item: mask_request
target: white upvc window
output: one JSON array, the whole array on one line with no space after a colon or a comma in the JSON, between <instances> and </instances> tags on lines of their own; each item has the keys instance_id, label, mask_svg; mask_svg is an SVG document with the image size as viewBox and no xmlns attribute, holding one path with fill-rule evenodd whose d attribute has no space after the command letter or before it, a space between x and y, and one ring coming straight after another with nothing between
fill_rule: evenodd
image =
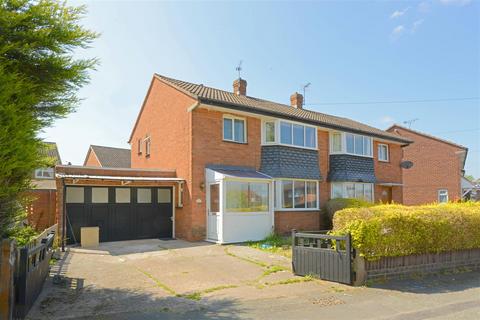
<instances>
[{"instance_id":1,"label":"white upvc window","mask_svg":"<svg viewBox=\"0 0 480 320\"><path fill-rule=\"evenodd\" d=\"M318 181L314 180L283 179L282 179L275 181L275 190L276 194L275 198L277 210L294 211L319 210L319 188Z\"/></svg>"},{"instance_id":2,"label":"white upvc window","mask_svg":"<svg viewBox=\"0 0 480 320\"><path fill-rule=\"evenodd\" d=\"M350 133L342 132L330 132L330 154L348 154L369 157L373 157L372 151L373 139L367 136Z\"/></svg>"},{"instance_id":3,"label":"white upvc window","mask_svg":"<svg viewBox=\"0 0 480 320\"><path fill-rule=\"evenodd\" d=\"M225 183L226 196L225 201L225 211L230 213L235 212L269 212L269 183L265 182L253 182L245 181L227 180Z\"/></svg>"},{"instance_id":4,"label":"white upvc window","mask_svg":"<svg viewBox=\"0 0 480 320\"><path fill-rule=\"evenodd\" d=\"M35 178L40 179L53 179L54 177L54 168L41 168L35 170Z\"/></svg>"},{"instance_id":5,"label":"white upvc window","mask_svg":"<svg viewBox=\"0 0 480 320\"><path fill-rule=\"evenodd\" d=\"M291 146L308 149L317 149L317 131L316 127L294 122L284 120L275 120L266 120L262 122L262 144L277 144Z\"/></svg>"},{"instance_id":6,"label":"white upvc window","mask_svg":"<svg viewBox=\"0 0 480 320\"><path fill-rule=\"evenodd\" d=\"M373 202L374 198L373 193L373 183L341 182L331 182L331 199L338 198L353 198L360 199L368 201Z\"/></svg>"},{"instance_id":7,"label":"white upvc window","mask_svg":"<svg viewBox=\"0 0 480 320\"><path fill-rule=\"evenodd\" d=\"M389 160L389 146L386 144L378 144L378 160L384 162L388 162Z\"/></svg>"},{"instance_id":8,"label":"white upvc window","mask_svg":"<svg viewBox=\"0 0 480 320\"><path fill-rule=\"evenodd\" d=\"M145 138L145 156L148 157L150 156L151 148L151 139L152 138L149 137Z\"/></svg>"},{"instance_id":9,"label":"white upvc window","mask_svg":"<svg viewBox=\"0 0 480 320\"><path fill-rule=\"evenodd\" d=\"M223 140L232 142L241 143L247 143L247 136L246 121L244 118L236 117L229 115L224 115L223 120Z\"/></svg>"},{"instance_id":10,"label":"white upvc window","mask_svg":"<svg viewBox=\"0 0 480 320\"><path fill-rule=\"evenodd\" d=\"M447 203L449 201L448 194L448 190L446 189L440 189L442 190L438 190L438 202L441 203Z\"/></svg>"}]
</instances>

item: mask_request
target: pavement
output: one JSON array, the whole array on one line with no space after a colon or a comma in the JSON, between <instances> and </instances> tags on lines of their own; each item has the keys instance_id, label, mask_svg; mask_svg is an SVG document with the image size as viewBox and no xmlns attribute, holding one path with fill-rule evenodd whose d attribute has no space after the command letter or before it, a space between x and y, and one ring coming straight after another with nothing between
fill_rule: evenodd
<instances>
[{"instance_id":1,"label":"pavement","mask_svg":"<svg viewBox=\"0 0 480 320\"><path fill-rule=\"evenodd\" d=\"M180 240L151 240L145 240L105 243L94 249L69 248L54 265L41 293L26 319L113 319L117 320L128 319L138 320L161 319L403 319L480 319L480 272L441 274L418 279L408 279L375 284L368 287L354 287L315 279L294 276L290 271L291 263L289 258L240 245L222 246L205 242L188 242Z\"/></svg>"}]
</instances>

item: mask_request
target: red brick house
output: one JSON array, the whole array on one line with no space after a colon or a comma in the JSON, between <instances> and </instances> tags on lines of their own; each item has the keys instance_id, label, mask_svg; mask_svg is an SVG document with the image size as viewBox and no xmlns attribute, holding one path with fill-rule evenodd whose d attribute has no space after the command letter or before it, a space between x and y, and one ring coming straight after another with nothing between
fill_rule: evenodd
<instances>
[{"instance_id":1,"label":"red brick house","mask_svg":"<svg viewBox=\"0 0 480 320\"><path fill-rule=\"evenodd\" d=\"M175 233L177 237L192 240L205 239L221 243L261 239L272 231L287 233L293 228L304 230L316 230L322 227L320 209L328 199L336 197L357 197L372 201L403 202L401 161L403 147L412 142L410 138L368 126L352 120L303 109L303 96L297 93L290 96L290 106L247 96L247 82L243 79L234 80L232 93L155 74L151 83L130 137L132 169L171 169L185 182L182 188L182 206L175 209Z\"/></svg>"},{"instance_id":2,"label":"red brick house","mask_svg":"<svg viewBox=\"0 0 480 320\"><path fill-rule=\"evenodd\" d=\"M427 203L453 201L462 199L461 179L464 173L464 167L468 151L468 148L418 131L403 127L396 124L386 130L395 134L415 142L403 148L403 159L408 160L413 162L413 167L409 169L402 169L403 181L403 203L407 205L414 205Z\"/></svg>"},{"instance_id":3,"label":"red brick house","mask_svg":"<svg viewBox=\"0 0 480 320\"><path fill-rule=\"evenodd\" d=\"M101 146L94 145L90 145L83 165L89 167L95 167L118 168L130 168L131 153L130 149L129 149Z\"/></svg>"}]
</instances>

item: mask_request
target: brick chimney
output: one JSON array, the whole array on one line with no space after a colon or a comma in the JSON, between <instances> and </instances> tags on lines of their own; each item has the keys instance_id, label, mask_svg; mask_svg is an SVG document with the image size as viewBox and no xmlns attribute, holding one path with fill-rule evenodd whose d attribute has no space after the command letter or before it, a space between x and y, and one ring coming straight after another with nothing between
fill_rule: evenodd
<instances>
[{"instance_id":1,"label":"brick chimney","mask_svg":"<svg viewBox=\"0 0 480 320\"><path fill-rule=\"evenodd\" d=\"M233 90L235 94L245 96L246 94L247 81L243 79L239 78L233 82Z\"/></svg>"},{"instance_id":2,"label":"brick chimney","mask_svg":"<svg viewBox=\"0 0 480 320\"><path fill-rule=\"evenodd\" d=\"M291 106L300 109L302 109L303 105L303 95L298 93L299 92L296 92L290 96L290 98Z\"/></svg>"}]
</instances>

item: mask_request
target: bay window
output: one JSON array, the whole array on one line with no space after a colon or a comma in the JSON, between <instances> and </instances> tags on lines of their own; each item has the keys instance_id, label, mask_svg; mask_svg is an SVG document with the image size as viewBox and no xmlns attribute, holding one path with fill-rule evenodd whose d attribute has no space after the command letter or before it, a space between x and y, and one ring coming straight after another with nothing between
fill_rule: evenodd
<instances>
[{"instance_id":1,"label":"bay window","mask_svg":"<svg viewBox=\"0 0 480 320\"><path fill-rule=\"evenodd\" d=\"M275 198L277 202L277 209L301 209L305 210L314 209L318 209L318 181L302 180L278 180L276 183L277 197Z\"/></svg>"},{"instance_id":2,"label":"bay window","mask_svg":"<svg viewBox=\"0 0 480 320\"><path fill-rule=\"evenodd\" d=\"M223 140L228 141L240 143L246 143L246 123L245 119L231 116L224 116L223 121Z\"/></svg>"},{"instance_id":3,"label":"bay window","mask_svg":"<svg viewBox=\"0 0 480 320\"><path fill-rule=\"evenodd\" d=\"M353 198L360 199L368 201L373 202L373 183L339 182L333 182L331 185L331 198Z\"/></svg>"},{"instance_id":4,"label":"bay window","mask_svg":"<svg viewBox=\"0 0 480 320\"><path fill-rule=\"evenodd\" d=\"M263 144L272 144L277 143L279 144L313 149L317 148L317 131L315 127L285 121L275 120L271 120L263 122ZM276 136L278 133L279 137Z\"/></svg>"},{"instance_id":5,"label":"bay window","mask_svg":"<svg viewBox=\"0 0 480 320\"><path fill-rule=\"evenodd\" d=\"M350 133L340 132L331 132L330 135L330 154L349 154L363 156L372 157L372 138L367 136L359 135Z\"/></svg>"},{"instance_id":6,"label":"bay window","mask_svg":"<svg viewBox=\"0 0 480 320\"><path fill-rule=\"evenodd\" d=\"M237 181L226 181L225 188L226 186L226 212L269 212L269 184L267 183Z\"/></svg>"}]
</instances>

